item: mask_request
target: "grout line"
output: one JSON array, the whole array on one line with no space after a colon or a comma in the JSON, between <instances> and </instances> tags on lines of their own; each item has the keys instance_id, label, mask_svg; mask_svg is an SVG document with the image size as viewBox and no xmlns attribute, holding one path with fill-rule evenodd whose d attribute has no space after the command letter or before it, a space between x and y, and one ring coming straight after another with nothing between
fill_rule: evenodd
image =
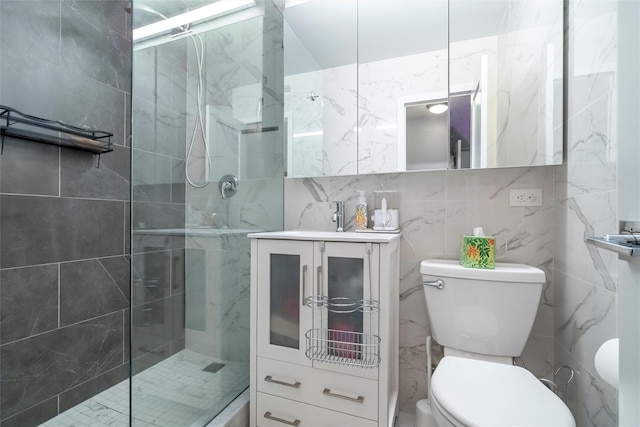
<instances>
[{"instance_id":1,"label":"grout line","mask_svg":"<svg viewBox=\"0 0 640 427\"><path fill-rule=\"evenodd\" d=\"M58 194L58 198L62 198L62 194L61 191L62 187L61 183L62 179L62 154L61 147L58 147Z\"/></svg>"},{"instance_id":2,"label":"grout line","mask_svg":"<svg viewBox=\"0 0 640 427\"><path fill-rule=\"evenodd\" d=\"M61 264L57 262L57 277L58 293L57 291L58 296L57 307L58 318L57 326L58 330L61 326L61 306L60 302L61 300L60 296L61 292Z\"/></svg>"},{"instance_id":3,"label":"grout line","mask_svg":"<svg viewBox=\"0 0 640 427\"><path fill-rule=\"evenodd\" d=\"M2 344L3 346L7 344L11 344L27 340L60 330L64 328L73 327L77 326L83 323L91 322L97 319L104 318L108 316L114 316L119 310L90 318L86 319L70 324L64 326L60 325L60 310L58 310L58 328L49 330L28 336L20 338L16 340L6 343ZM165 299L170 297L166 297L157 300L153 300L153 302ZM58 301L60 301L59 296L58 297Z\"/></svg>"},{"instance_id":4,"label":"grout line","mask_svg":"<svg viewBox=\"0 0 640 427\"><path fill-rule=\"evenodd\" d=\"M30 197L45 198L54 199L77 200L97 201L112 202L119 202L121 203L129 201L128 199L106 199L83 197L69 197L57 195L35 194L16 193L6 192L0 192L0 195L5 196ZM147 202L150 203L161 203L170 204L165 202Z\"/></svg>"},{"instance_id":5,"label":"grout line","mask_svg":"<svg viewBox=\"0 0 640 427\"><path fill-rule=\"evenodd\" d=\"M126 335L125 330L126 332L126 328L125 326L127 321L126 316L126 308L121 311L123 312L122 317L123 315L123 330L122 328L123 334L123 344L122 361L122 365L126 364L125 356L126 350L125 352L126 344Z\"/></svg>"},{"instance_id":6,"label":"grout line","mask_svg":"<svg viewBox=\"0 0 640 427\"><path fill-rule=\"evenodd\" d=\"M101 261L100 259L96 259L96 260L100 266L111 280L113 285L118 289L120 294L122 295L125 300L127 300L127 297L122 290L113 276ZM120 256L124 258L124 255Z\"/></svg>"},{"instance_id":7,"label":"grout line","mask_svg":"<svg viewBox=\"0 0 640 427\"><path fill-rule=\"evenodd\" d=\"M98 260L109 258L116 258L126 256L126 254L117 254L113 255L108 255L97 257L88 258L84 258L69 260L49 262L40 264L31 264L4 268L0 269L0 271L7 271L19 269L23 268L40 267L54 265L66 264L85 261ZM160 250L159 251L147 252L143 253L163 252Z\"/></svg>"}]
</instances>

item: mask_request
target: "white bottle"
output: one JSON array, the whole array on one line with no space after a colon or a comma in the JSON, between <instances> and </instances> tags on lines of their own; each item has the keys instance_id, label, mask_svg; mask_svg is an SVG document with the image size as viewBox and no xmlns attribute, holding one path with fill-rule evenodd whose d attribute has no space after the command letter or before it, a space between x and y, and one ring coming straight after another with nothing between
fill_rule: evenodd
<instances>
[{"instance_id":1,"label":"white bottle","mask_svg":"<svg viewBox=\"0 0 640 427\"><path fill-rule=\"evenodd\" d=\"M365 190L357 190L359 194L358 202L356 206L355 225L355 230L366 230L368 223L368 218L367 203L365 194Z\"/></svg>"}]
</instances>

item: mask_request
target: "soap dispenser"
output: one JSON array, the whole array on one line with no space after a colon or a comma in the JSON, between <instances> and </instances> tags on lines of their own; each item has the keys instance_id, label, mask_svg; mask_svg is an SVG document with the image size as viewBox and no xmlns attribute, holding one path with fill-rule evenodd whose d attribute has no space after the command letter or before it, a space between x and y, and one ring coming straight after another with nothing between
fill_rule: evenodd
<instances>
[{"instance_id":1,"label":"soap dispenser","mask_svg":"<svg viewBox=\"0 0 640 427\"><path fill-rule=\"evenodd\" d=\"M359 194L358 201L356 206L355 225L355 230L366 230L368 223L368 214L366 196L364 190L357 190Z\"/></svg>"}]
</instances>

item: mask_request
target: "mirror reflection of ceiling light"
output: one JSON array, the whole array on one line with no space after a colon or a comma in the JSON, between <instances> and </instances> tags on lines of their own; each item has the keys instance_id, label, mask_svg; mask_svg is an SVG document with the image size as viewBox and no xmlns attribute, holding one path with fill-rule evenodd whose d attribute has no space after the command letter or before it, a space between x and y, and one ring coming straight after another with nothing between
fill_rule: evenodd
<instances>
[{"instance_id":1,"label":"mirror reflection of ceiling light","mask_svg":"<svg viewBox=\"0 0 640 427\"><path fill-rule=\"evenodd\" d=\"M215 18L248 8L255 5L255 0L221 0L216 2L164 20L138 28L133 30L133 41L145 38L196 22L202 20Z\"/></svg>"},{"instance_id":2,"label":"mirror reflection of ceiling light","mask_svg":"<svg viewBox=\"0 0 640 427\"><path fill-rule=\"evenodd\" d=\"M296 138L312 136L319 136L323 135L323 131L314 131L310 132L305 132L297 133L293 134L293 137Z\"/></svg>"},{"instance_id":3,"label":"mirror reflection of ceiling light","mask_svg":"<svg viewBox=\"0 0 640 427\"><path fill-rule=\"evenodd\" d=\"M432 114L441 114L447 111L448 109L448 105L444 103L438 103L440 104L436 104L428 105L427 108Z\"/></svg>"}]
</instances>

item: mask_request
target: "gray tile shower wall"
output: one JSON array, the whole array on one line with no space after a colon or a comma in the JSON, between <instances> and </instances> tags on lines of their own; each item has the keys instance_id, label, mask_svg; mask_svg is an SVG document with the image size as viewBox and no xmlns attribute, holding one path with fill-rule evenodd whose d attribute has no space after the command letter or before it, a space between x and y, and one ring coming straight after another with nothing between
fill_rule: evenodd
<instances>
[{"instance_id":1,"label":"gray tile shower wall","mask_svg":"<svg viewBox=\"0 0 640 427\"><path fill-rule=\"evenodd\" d=\"M98 169L97 157L89 153L15 139L6 139L0 166L0 427L38 425L77 403L126 378L128 372L129 264L129 216L130 154L126 103L130 100L131 80L130 16L126 12L127 2L123 0L2 0L0 6L0 103L32 115L113 132L114 151L101 156Z\"/></svg>"}]
</instances>

